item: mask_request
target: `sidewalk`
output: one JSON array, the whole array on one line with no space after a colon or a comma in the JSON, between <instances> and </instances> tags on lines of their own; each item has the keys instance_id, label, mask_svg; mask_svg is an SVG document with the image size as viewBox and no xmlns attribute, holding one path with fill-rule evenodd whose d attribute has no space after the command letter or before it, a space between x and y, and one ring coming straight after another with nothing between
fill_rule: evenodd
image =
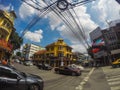
<instances>
[{"instance_id":1,"label":"sidewalk","mask_svg":"<svg viewBox=\"0 0 120 90\"><path fill-rule=\"evenodd\" d=\"M106 80L105 76L101 68L98 68L97 70L96 68L90 77L88 81L89 82L85 82L87 83L83 86L83 90L110 90L110 88L107 81Z\"/></svg>"}]
</instances>

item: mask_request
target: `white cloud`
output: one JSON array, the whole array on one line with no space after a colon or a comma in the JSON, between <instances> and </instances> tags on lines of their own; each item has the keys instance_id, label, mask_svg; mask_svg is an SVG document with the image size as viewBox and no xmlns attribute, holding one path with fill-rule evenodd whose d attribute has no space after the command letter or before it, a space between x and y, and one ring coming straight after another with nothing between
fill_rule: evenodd
<instances>
[{"instance_id":1,"label":"white cloud","mask_svg":"<svg viewBox=\"0 0 120 90\"><path fill-rule=\"evenodd\" d=\"M81 37L81 33L80 32L77 28L78 27L73 26L74 28L74 30L72 31L64 25L62 25L57 28L61 35L63 37L69 40L70 40L71 44L72 42L73 51L86 52L86 50L84 46L85 44L87 46L85 42ZM78 14L78 18L76 17L74 16L78 23L79 23L78 19L79 18L80 21L85 33L86 39L87 40L89 41L88 37L89 39L89 33L97 27L97 24L93 23L95 22L91 20L90 15L86 13L86 9L88 9L84 6L81 6L76 8L75 9L77 16Z\"/></svg>"},{"instance_id":2,"label":"white cloud","mask_svg":"<svg viewBox=\"0 0 120 90\"><path fill-rule=\"evenodd\" d=\"M71 45L72 49L73 47L73 52L77 52L76 51L78 52L85 53L87 52L85 47L83 45L79 44L75 45Z\"/></svg>"},{"instance_id":3,"label":"white cloud","mask_svg":"<svg viewBox=\"0 0 120 90\"><path fill-rule=\"evenodd\" d=\"M91 8L92 12L93 12L95 13L89 14L87 12L87 7L83 5L84 6L76 7L75 9L76 13L78 16L78 18L74 16L78 23L80 19L80 21L84 29L85 35L88 41L89 41L89 32L90 32L95 29L98 25L96 23L103 22L101 23L106 24L105 21L106 20L114 20L120 18L119 12L118 12L120 9L120 5L118 5L118 3L113 0L97 0L92 3L92 7ZM85 43L81 38L77 39L76 38L76 37L70 29L66 27L67 26L63 24L62 20L60 20L60 18L54 14L52 13L54 12L49 12L51 13L47 14L47 18L51 21L49 23L50 25L52 30L57 30L59 31L61 36L66 39L70 40L71 44L72 42L72 48L73 46L74 50L78 50L82 52L83 52L87 51L85 49L81 43ZM19 10L21 14L21 17L26 18L24 17L30 16L36 13L38 13L30 7L29 6L25 7L24 4L22 4L20 9ZM76 26L72 26L74 27L74 33L80 36L82 35L80 33ZM98 21L95 23L91 18L90 14L91 15L92 15L96 17L97 17ZM31 32L27 32L30 33L31 35ZM71 19L70 16L69 19ZM79 18L79 20L77 19Z\"/></svg>"},{"instance_id":4,"label":"white cloud","mask_svg":"<svg viewBox=\"0 0 120 90\"><path fill-rule=\"evenodd\" d=\"M114 0L98 0L100 1L92 4L92 9L95 14L96 12L96 16L94 17L98 17L98 22L100 22L101 21L105 26L106 24L105 20L106 22L106 20L111 21L115 20L120 18L120 13L119 15L120 9L120 5Z\"/></svg>"},{"instance_id":5,"label":"white cloud","mask_svg":"<svg viewBox=\"0 0 120 90\"><path fill-rule=\"evenodd\" d=\"M14 10L14 7L10 4L7 6L3 6L5 5L0 4L0 9L8 11L9 10Z\"/></svg>"},{"instance_id":6,"label":"white cloud","mask_svg":"<svg viewBox=\"0 0 120 90\"><path fill-rule=\"evenodd\" d=\"M35 42L40 42L43 37L42 35L43 31L41 30L36 30L33 32L29 31L24 35L25 39Z\"/></svg>"},{"instance_id":7,"label":"white cloud","mask_svg":"<svg viewBox=\"0 0 120 90\"><path fill-rule=\"evenodd\" d=\"M35 6L35 7L40 9L46 6L45 3L42 0L33 0L33 2L31 0L27 0L27 2L28 4L25 3L24 1L21 5L19 9L19 14L20 16L24 20L26 17L29 17L33 15L38 14L39 13L39 11L37 11L35 8L31 7L30 5ZM40 5L39 7L38 4ZM29 6L28 4L30 4ZM41 6L41 7L40 7Z\"/></svg>"}]
</instances>

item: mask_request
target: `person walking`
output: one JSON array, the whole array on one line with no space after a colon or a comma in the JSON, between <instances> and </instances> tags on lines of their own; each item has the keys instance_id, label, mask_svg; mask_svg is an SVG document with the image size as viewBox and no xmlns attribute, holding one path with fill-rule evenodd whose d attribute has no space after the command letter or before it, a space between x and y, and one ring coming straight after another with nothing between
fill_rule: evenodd
<instances>
[{"instance_id":1,"label":"person walking","mask_svg":"<svg viewBox=\"0 0 120 90\"><path fill-rule=\"evenodd\" d=\"M8 63L7 59L3 59L2 62L3 65L7 65Z\"/></svg>"}]
</instances>

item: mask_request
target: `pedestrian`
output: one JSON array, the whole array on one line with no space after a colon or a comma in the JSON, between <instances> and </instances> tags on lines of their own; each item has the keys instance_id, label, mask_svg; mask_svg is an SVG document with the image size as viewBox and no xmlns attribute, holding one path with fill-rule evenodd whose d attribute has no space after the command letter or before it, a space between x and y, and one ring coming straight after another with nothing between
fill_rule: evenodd
<instances>
[{"instance_id":1,"label":"pedestrian","mask_svg":"<svg viewBox=\"0 0 120 90\"><path fill-rule=\"evenodd\" d=\"M7 59L3 59L2 62L3 65L8 65L8 63Z\"/></svg>"}]
</instances>

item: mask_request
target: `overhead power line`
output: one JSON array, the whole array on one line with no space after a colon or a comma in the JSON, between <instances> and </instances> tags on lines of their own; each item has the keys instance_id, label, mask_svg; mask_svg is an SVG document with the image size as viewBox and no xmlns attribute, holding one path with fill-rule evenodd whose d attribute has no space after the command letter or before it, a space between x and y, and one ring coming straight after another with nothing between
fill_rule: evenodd
<instances>
[{"instance_id":1,"label":"overhead power line","mask_svg":"<svg viewBox=\"0 0 120 90\"><path fill-rule=\"evenodd\" d=\"M79 19L79 18L76 13L74 9L74 7L75 7L88 3L92 1L96 1L94 0L86 0L75 2L73 2L71 3L66 0L59 0L53 1L55 0L49 0L49 2L46 2L46 0L41 0L47 5L44 7L39 4L41 3L36 0L28 0L30 1L34 4L29 3L27 0L20 0L22 1L28 5L32 7L40 12L37 17L36 15L32 20L27 26L24 30L22 34L23 37L25 33L29 30L43 17L47 14L52 11L58 16L69 29L73 34L79 41L84 41L86 42L82 42L85 48L89 47L89 45L86 39L86 37L84 29ZM77 23L76 18L74 18L77 17L78 21ZM74 29L76 28L77 30ZM75 15L75 17L73 16ZM79 32L76 32L77 31Z\"/></svg>"}]
</instances>

